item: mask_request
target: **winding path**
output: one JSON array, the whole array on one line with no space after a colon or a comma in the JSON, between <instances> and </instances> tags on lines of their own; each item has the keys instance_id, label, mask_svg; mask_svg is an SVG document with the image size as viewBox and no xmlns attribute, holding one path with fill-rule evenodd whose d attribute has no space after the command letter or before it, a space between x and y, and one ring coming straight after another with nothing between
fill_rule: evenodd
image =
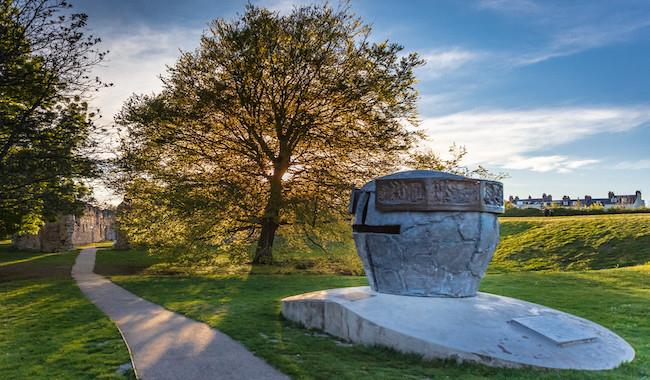
<instances>
[{"instance_id":1,"label":"winding path","mask_svg":"<svg viewBox=\"0 0 650 380\"><path fill-rule=\"evenodd\" d=\"M170 379L192 380L205 379L289 379L287 377L250 352L239 343L204 323L198 322L168 310L158 305L145 300L116 285L104 277L94 273L95 256L96 248L89 248L81 251L72 269L72 275L85 295L116 323L129 349L137 378L146 380L151 379L159 380Z\"/></svg>"}]
</instances>

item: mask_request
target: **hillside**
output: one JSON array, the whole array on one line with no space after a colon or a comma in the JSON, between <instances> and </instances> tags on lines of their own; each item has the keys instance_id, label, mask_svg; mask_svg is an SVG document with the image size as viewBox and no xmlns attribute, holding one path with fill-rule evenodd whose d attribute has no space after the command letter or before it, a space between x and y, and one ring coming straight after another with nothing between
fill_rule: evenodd
<instances>
[{"instance_id":1,"label":"hillside","mask_svg":"<svg viewBox=\"0 0 650 380\"><path fill-rule=\"evenodd\" d=\"M650 262L650 214L622 214L589 216L506 218L501 218L502 238L488 271L494 272L505 271L537 270L579 270L611 268L641 264Z\"/></svg>"}]
</instances>

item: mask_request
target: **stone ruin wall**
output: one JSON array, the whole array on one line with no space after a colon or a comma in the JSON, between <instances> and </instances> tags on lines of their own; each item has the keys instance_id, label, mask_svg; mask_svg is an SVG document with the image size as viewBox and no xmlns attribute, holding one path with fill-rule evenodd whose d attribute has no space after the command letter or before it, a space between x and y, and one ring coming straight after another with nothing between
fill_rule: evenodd
<instances>
[{"instance_id":1,"label":"stone ruin wall","mask_svg":"<svg viewBox=\"0 0 650 380\"><path fill-rule=\"evenodd\" d=\"M115 240L115 212L108 210L104 210L94 207L87 207L82 216L75 223L71 237L73 245L82 245L110 240Z\"/></svg>"},{"instance_id":2,"label":"stone ruin wall","mask_svg":"<svg viewBox=\"0 0 650 380\"><path fill-rule=\"evenodd\" d=\"M37 235L32 235L14 236L13 241L13 246L19 249L30 250L45 252L64 251L73 249L75 246L89 244L103 241L116 239L115 222L115 212L108 210L103 210L97 207L87 206L80 217L76 217L72 215L61 216L57 221L47 223L42 227Z\"/></svg>"}]
</instances>

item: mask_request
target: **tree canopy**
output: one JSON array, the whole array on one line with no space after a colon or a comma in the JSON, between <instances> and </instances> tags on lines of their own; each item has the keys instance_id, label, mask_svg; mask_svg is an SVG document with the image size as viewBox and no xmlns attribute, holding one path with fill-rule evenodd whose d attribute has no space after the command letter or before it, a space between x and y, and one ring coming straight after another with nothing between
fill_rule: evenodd
<instances>
[{"instance_id":1,"label":"tree canopy","mask_svg":"<svg viewBox=\"0 0 650 380\"><path fill-rule=\"evenodd\" d=\"M174 242L190 248L202 244L224 248L257 239L253 263L272 262L272 247L277 229L281 226L309 232L340 218L345 211L351 186L400 167L404 155L418 139L414 69L424 62L415 54L402 54L402 46L386 41L374 43L370 39L371 29L345 7L334 9L327 5L297 7L287 16L248 4L244 13L233 20L215 20L203 37L197 50L184 53L163 79L165 88L158 94L135 96L126 103L117 120L128 131L121 147L119 186L124 193L129 212L121 217L121 225L136 242L162 246Z\"/></svg>"},{"instance_id":2,"label":"tree canopy","mask_svg":"<svg viewBox=\"0 0 650 380\"><path fill-rule=\"evenodd\" d=\"M88 156L87 151L92 145L89 135L93 128L92 116L83 97L88 91L102 86L98 79L90 77L89 70L102 59L105 53L96 50L99 39L84 34L87 15L69 12L70 5L66 1L36 0L0 0L0 235L36 232L42 223L60 213L80 212L81 199L88 196L89 190L80 180L98 175L96 162Z\"/></svg>"}]
</instances>

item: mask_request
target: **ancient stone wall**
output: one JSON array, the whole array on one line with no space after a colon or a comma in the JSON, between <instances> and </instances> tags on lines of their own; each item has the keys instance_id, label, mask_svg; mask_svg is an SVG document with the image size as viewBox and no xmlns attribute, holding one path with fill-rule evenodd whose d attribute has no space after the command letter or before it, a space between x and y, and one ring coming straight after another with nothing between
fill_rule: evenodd
<instances>
[{"instance_id":1,"label":"ancient stone wall","mask_svg":"<svg viewBox=\"0 0 650 380\"><path fill-rule=\"evenodd\" d=\"M14 247L22 250L39 251L41 250L40 234L37 235L30 234L26 235L14 235L12 240L12 244Z\"/></svg>"},{"instance_id":2,"label":"ancient stone wall","mask_svg":"<svg viewBox=\"0 0 650 380\"><path fill-rule=\"evenodd\" d=\"M109 240L115 240L116 236L115 227L115 213L109 210L105 210L89 205L85 209L82 215L78 217L71 215L61 216L56 222L48 222L42 227L37 235L32 235L14 236L13 241L13 246L19 249L49 252L71 250L74 246L94 243Z\"/></svg>"},{"instance_id":3,"label":"ancient stone wall","mask_svg":"<svg viewBox=\"0 0 650 380\"><path fill-rule=\"evenodd\" d=\"M94 207L87 207L81 217L77 219L71 238L74 245L82 245L109 240L115 240L115 229L114 231L115 216L114 212L109 210L104 210Z\"/></svg>"}]
</instances>

